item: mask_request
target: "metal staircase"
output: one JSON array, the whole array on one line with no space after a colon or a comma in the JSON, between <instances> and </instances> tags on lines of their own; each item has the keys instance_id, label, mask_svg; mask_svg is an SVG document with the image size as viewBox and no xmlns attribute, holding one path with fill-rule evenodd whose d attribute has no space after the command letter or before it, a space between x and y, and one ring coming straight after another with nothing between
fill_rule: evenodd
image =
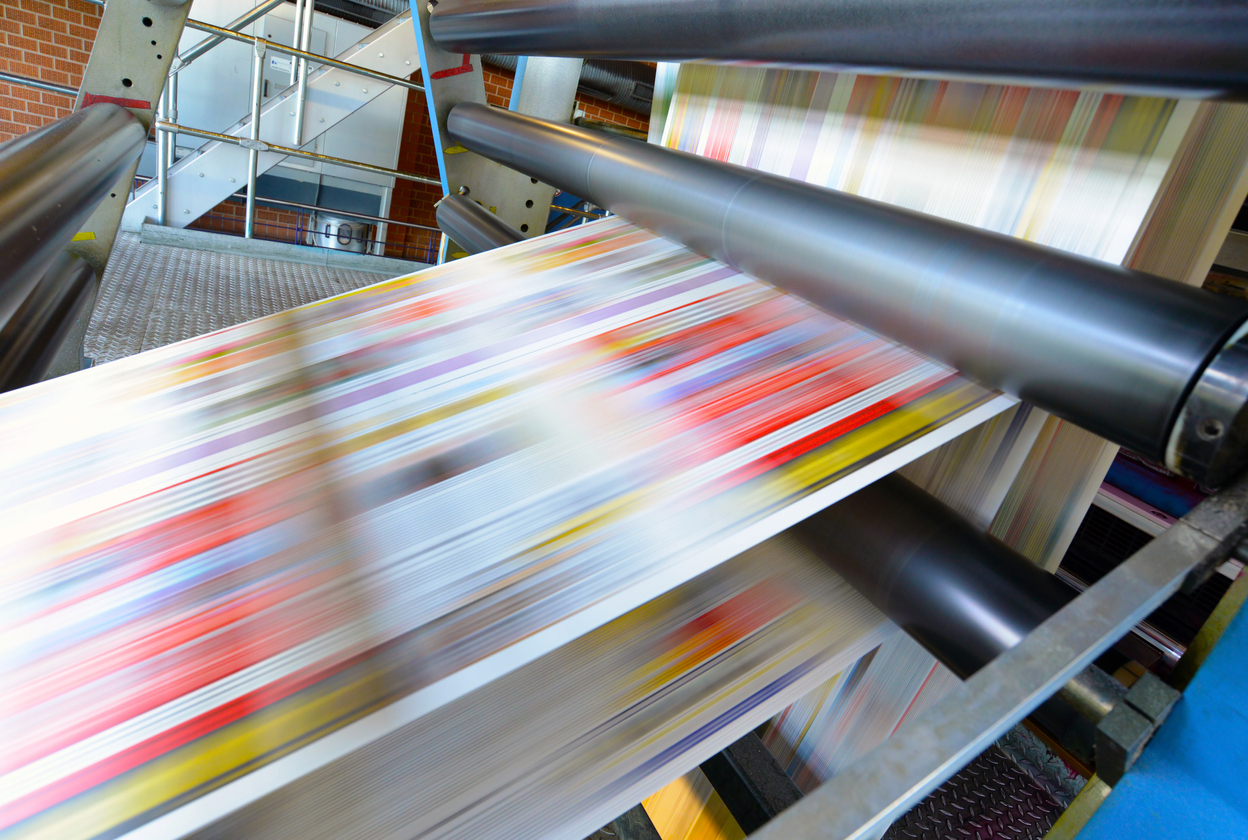
<instances>
[{"instance_id":1,"label":"metal staircase","mask_svg":"<svg viewBox=\"0 0 1248 840\"><path fill-rule=\"evenodd\" d=\"M284 161L288 156L267 147L289 144L295 132L297 85L292 85L260 107L260 144L250 141L252 118L249 113L221 134L241 140L246 146L224 140L209 140L198 151L170 166L165 183L167 207L165 225L183 228L247 185L250 147L259 149L257 168L260 175ZM309 72L303 115L302 149L308 157L316 154L309 149L318 137L390 89L393 84L325 64L318 70ZM359 68L406 79L419 68L414 30L409 13L402 13L338 55L336 59ZM136 230L146 221L158 219L160 207L160 182L156 178L139 189L124 210L122 228Z\"/></svg>"}]
</instances>

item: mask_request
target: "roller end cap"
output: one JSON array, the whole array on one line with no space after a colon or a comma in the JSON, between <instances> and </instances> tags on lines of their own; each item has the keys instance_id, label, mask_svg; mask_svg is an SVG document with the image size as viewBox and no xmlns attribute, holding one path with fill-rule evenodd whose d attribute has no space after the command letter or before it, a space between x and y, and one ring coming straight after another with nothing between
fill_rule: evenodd
<instances>
[{"instance_id":1,"label":"roller end cap","mask_svg":"<svg viewBox=\"0 0 1248 840\"><path fill-rule=\"evenodd\" d=\"M1175 424L1167 451L1166 466L1209 487L1220 487L1238 475L1248 463L1248 324L1240 328L1200 375Z\"/></svg>"}]
</instances>

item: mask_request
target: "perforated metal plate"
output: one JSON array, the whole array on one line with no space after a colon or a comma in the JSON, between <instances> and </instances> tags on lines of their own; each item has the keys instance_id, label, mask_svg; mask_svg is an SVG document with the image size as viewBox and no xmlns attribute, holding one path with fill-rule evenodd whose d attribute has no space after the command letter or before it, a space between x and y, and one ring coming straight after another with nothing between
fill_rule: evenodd
<instances>
[{"instance_id":1,"label":"perforated metal plate","mask_svg":"<svg viewBox=\"0 0 1248 840\"><path fill-rule=\"evenodd\" d=\"M122 233L118 238L107 267L84 344L84 354L99 364L375 283L385 278L380 274L140 243L138 235Z\"/></svg>"}]
</instances>

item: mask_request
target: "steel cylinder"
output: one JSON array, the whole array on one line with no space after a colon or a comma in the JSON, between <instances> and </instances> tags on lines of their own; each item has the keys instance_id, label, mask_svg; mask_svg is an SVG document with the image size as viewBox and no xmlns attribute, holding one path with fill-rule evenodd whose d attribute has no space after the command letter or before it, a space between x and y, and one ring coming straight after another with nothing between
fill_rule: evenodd
<instances>
[{"instance_id":1,"label":"steel cylinder","mask_svg":"<svg viewBox=\"0 0 1248 840\"><path fill-rule=\"evenodd\" d=\"M1248 303L1149 275L848 194L648 144L543 121L482 105L460 104L449 115L448 130L456 143L610 210L638 224L793 293L826 310L859 323L1154 460L1191 450L1170 440L1187 397L1214 358L1222 354L1248 316ZM1247 422L1248 378L1220 375L1217 405L1222 429L1197 458L1172 458L1169 465L1211 485L1222 482L1244 465L1245 436L1234 432Z\"/></svg>"},{"instance_id":2,"label":"steel cylinder","mask_svg":"<svg viewBox=\"0 0 1248 840\"><path fill-rule=\"evenodd\" d=\"M451 195L441 200L436 209L436 219L438 228L471 255L524 240L523 234L471 199L463 196Z\"/></svg>"},{"instance_id":3,"label":"steel cylinder","mask_svg":"<svg viewBox=\"0 0 1248 840\"><path fill-rule=\"evenodd\" d=\"M1009 0L635 0L460 0L441 4L432 11L430 28L433 39L448 52L546 55L676 61L733 60L951 78L1068 85L1093 84L1130 92L1145 91L1243 99L1248 97L1248 5L1232 0L1048 0L1032 3Z\"/></svg>"},{"instance_id":4,"label":"steel cylinder","mask_svg":"<svg viewBox=\"0 0 1248 840\"><path fill-rule=\"evenodd\" d=\"M75 318L88 309L97 291L97 281L94 270L85 260L66 252L61 252L12 317L0 330L0 392L33 384L44 377L71 331Z\"/></svg>"},{"instance_id":5,"label":"steel cylinder","mask_svg":"<svg viewBox=\"0 0 1248 840\"><path fill-rule=\"evenodd\" d=\"M800 523L790 531L881 611L959 676L966 678L1019 641L1077 594L1018 553L983 533L942 503L900 476L890 475Z\"/></svg>"},{"instance_id":6,"label":"steel cylinder","mask_svg":"<svg viewBox=\"0 0 1248 840\"><path fill-rule=\"evenodd\" d=\"M0 325L5 324L100 203L141 153L147 134L139 120L121 106L101 102L0 146Z\"/></svg>"}]
</instances>

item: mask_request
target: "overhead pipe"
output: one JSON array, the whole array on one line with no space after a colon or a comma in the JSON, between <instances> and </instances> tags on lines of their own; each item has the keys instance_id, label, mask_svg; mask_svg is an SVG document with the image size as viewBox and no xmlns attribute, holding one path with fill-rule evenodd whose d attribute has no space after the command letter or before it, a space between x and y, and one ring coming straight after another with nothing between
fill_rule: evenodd
<instances>
[{"instance_id":1,"label":"overhead pipe","mask_svg":"<svg viewBox=\"0 0 1248 840\"><path fill-rule=\"evenodd\" d=\"M1122 91L1248 99L1248 5L1224 0L1050 0L1033 4L1011 0L700 0L461 0L436 6L431 14L430 33L440 47L451 52L568 56L669 61L725 60L987 81L1108 86Z\"/></svg>"},{"instance_id":2,"label":"overhead pipe","mask_svg":"<svg viewBox=\"0 0 1248 840\"><path fill-rule=\"evenodd\" d=\"M474 254L522 241L526 238L522 233L471 199L461 195L452 195L444 198L437 204L435 216L439 229L470 254Z\"/></svg>"},{"instance_id":3,"label":"overhead pipe","mask_svg":"<svg viewBox=\"0 0 1248 840\"><path fill-rule=\"evenodd\" d=\"M94 271L86 261L67 252L61 252L9 321L0 330L0 392L22 387L43 380L69 334L76 318L87 310L97 291L97 279Z\"/></svg>"},{"instance_id":4,"label":"overhead pipe","mask_svg":"<svg viewBox=\"0 0 1248 840\"><path fill-rule=\"evenodd\" d=\"M450 111L447 130L456 143L582 198L952 366L984 384L1005 391L1209 485L1221 484L1243 467L1248 443L1248 347L1242 338L1248 303L1135 271L856 196L648 144L466 102Z\"/></svg>"},{"instance_id":5,"label":"overhead pipe","mask_svg":"<svg viewBox=\"0 0 1248 840\"><path fill-rule=\"evenodd\" d=\"M86 108L0 146L0 326L6 323L97 207L142 152L147 134L137 118L120 106L103 102Z\"/></svg>"}]
</instances>

